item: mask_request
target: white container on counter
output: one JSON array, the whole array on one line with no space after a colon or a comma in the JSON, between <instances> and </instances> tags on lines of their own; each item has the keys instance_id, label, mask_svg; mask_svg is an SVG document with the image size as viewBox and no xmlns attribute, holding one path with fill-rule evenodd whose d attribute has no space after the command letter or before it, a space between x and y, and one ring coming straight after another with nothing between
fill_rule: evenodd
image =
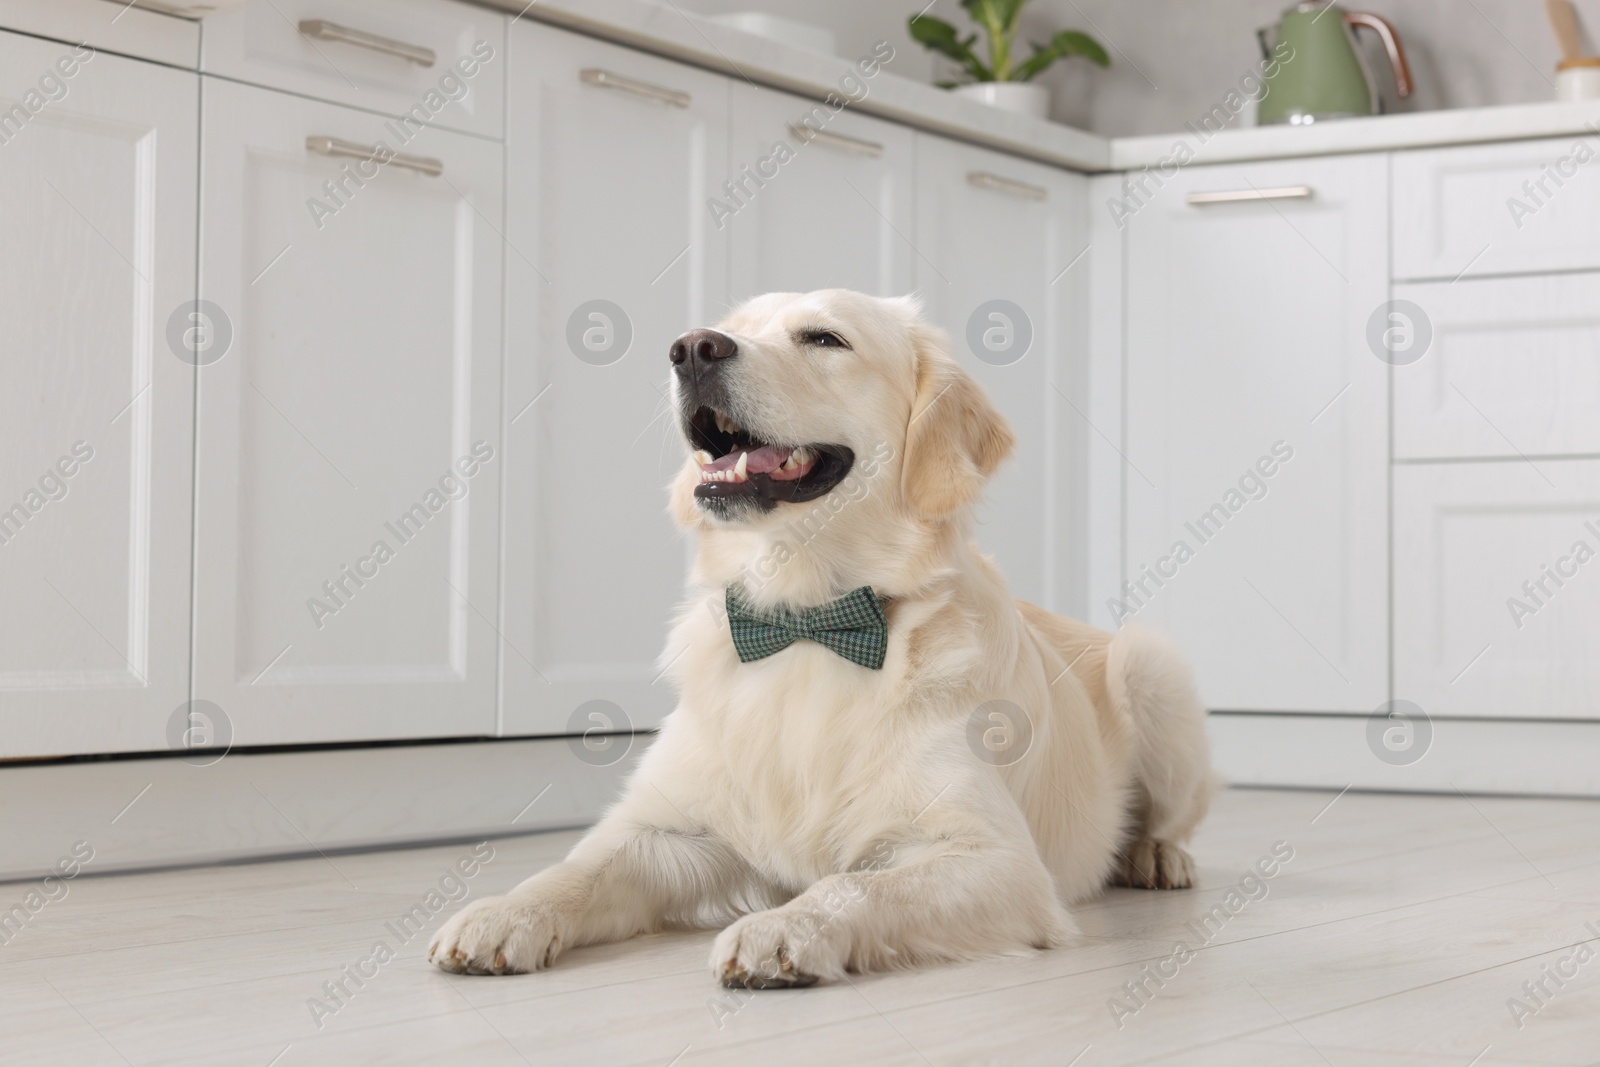
<instances>
[{"instance_id":1,"label":"white container on counter","mask_svg":"<svg viewBox=\"0 0 1600 1067\"><path fill-rule=\"evenodd\" d=\"M1583 57L1561 61L1557 68L1557 96L1559 100L1574 101L1600 99L1600 57Z\"/></svg>"}]
</instances>

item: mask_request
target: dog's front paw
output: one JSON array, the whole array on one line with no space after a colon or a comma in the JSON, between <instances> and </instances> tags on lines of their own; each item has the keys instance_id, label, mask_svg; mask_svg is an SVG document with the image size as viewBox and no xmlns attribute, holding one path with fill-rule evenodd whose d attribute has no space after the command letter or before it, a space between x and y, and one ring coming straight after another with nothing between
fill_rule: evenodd
<instances>
[{"instance_id":1,"label":"dog's front paw","mask_svg":"<svg viewBox=\"0 0 1600 1067\"><path fill-rule=\"evenodd\" d=\"M1132 888L1155 889L1189 889L1193 883L1193 861L1186 851L1175 843L1140 837L1129 844L1119 859L1119 868L1113 879L1115 884Z\"/></svg>"},{"instance_id":2,"label":"dog's front paw","mask_svg":"<svg viewBox=\"0 0 1600 1067\"><path fill-rule=\"evenodd\" d=\"M504 975L530 972L550 967L563 947L563 931L554 910L536 901L507 896L485 898L469 905L446 922L430 943L427 959L442 969L457 973Z\"/></svg>"},{"instance_id":3,"label":"dog's front paw","mask_svg":"<svg viewBox=\"0 0 1600 1067\"><path fill-rule=\"evenodd\" d=\"M722 931L714 942L711 958L712 974L724 985L731 988L768 989L811 986L821 979L837 979L845 974L845 950L828 936L825 922L805 912L781 908L746 915Z\"/></svg>"}]
</instances>

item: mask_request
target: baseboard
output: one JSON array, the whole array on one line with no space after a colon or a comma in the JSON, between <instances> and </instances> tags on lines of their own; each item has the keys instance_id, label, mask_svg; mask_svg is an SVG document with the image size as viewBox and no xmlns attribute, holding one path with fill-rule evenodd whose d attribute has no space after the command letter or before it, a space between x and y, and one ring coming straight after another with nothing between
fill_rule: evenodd
<instances>
[{"instance_id":1,"label":"baseboard","mask_svg":"<svg viewBox=\"0 0 1600 1067\"><path fill-rule=\"evenodd\" d=\"M635 736L627 756L606 765L562 738L230 754L211 766L194 766L178 756L0 766L0 881L41 878L64 860L93 851L84 873L260 859L591 825L614 798L651 737ZM1209 725L1216 765L1230 784L1436 792L1600 796L1600 722L1435 719L1423 757L1406 764L1385 763L1369 747L1367 716L1212 712Z\"/></svg>"},{"instance_id":2,"label":"baseboard","mask_svg":"<svg viewBox=\"0 0 1600 1067\"><path fill-rule=\"evenodd\" d=\"M1431 734L1421 755L1410 762L1387 762L1375 752L1389 723L1369 724L1370 716L1213 712L1208 719L1215 761L1227 781L1238 785L1345 788L1399 791L1578 796L1600 797L1600 721L1433 719L1427 727ZM1386 753L1392 761L1411 759L1416 750ZM1414 746L1422 735L1418 727L1411 740ZM1369 744L1369 729L1380 739Z\"/></svg>"},{"instance_id":3,"label":"baseboard","mask_svg":"<svg viewBox=\"0 0 1600 1067\"><path fill-rule=\"evenodd\" d=\"M86 845L94 857L82 867L85 874L155 867L235 861L518 833L590 825L619 793L622 782L652 738L633 736L626 756L611 763L582 748L582 739L495 740L300 751L234 752L208 766L195 766L176 756L0 766L0 881L40 878Z\"/></svg>"}]
</instances>

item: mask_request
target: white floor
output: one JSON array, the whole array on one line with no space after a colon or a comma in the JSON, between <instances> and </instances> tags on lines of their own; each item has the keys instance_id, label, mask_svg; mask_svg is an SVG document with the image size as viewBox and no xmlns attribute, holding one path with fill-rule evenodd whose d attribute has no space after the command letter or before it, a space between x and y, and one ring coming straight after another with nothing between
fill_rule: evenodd
<instances>
[{"instance_id":1,"label":"white floor","mask_svg":"<svg viewBox=\"0 0 1600 1067\"><path fill-rule=\"evenodd\" d=\"M1232 790L1222 796L1196 844L1203 884L1188 892L1114 891L1077 912L1086 937L1077 948L914 973L865 976L839 986L733 995L713 984L706 963L711 933L676 934L570 952L548 973L506 978L449 977L422 962L427 932L405 941L394 923L427 896L470 845L78 880L0 947L0 1063L273 1065L394 1063L515 1064L996 1064L1373 1065L1600 1064L1600 802ZM561 855L575 835L549 834L494 842L494 859L463 886L474 897L501 890ZM1197 924L1277 842L1287 842L1294 856L1205 934ZM1137 998L1124 987L1148 965L1169 976ZM34 886L0 884L0 911L8 910ZM1179 941L1198 951L1184 962L1168 959ZM323 983L342 979L349 993L329 999ZM378 943L399 949L388 963L375 963ZM1525 1004L1519 1028L1508 999ZM1522 986L1543 981L1536 1000Z\"/></svg>"}]
</instances>

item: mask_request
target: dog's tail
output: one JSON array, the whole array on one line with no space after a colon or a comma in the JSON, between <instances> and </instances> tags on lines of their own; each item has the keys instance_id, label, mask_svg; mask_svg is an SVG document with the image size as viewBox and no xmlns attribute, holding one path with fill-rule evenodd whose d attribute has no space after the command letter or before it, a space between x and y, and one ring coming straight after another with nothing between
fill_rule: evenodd
<instances>
[{"instance_id":1,"label":"dog's tail","mask_svg":"<svg viewBox=\"0 0 1600 1067\"><path fill-rule=\"evenodd\" d=\"M1114 634L1107 651L1106 684L1111 703L1122 712L1133 731L1138 823L1133 828L1133 836L1180 843L1187 840L1205 814L1220 780L1211 767L1205 712L1187 663L1166 639L1133 624Z\"/></svg>"}]
</instances>

